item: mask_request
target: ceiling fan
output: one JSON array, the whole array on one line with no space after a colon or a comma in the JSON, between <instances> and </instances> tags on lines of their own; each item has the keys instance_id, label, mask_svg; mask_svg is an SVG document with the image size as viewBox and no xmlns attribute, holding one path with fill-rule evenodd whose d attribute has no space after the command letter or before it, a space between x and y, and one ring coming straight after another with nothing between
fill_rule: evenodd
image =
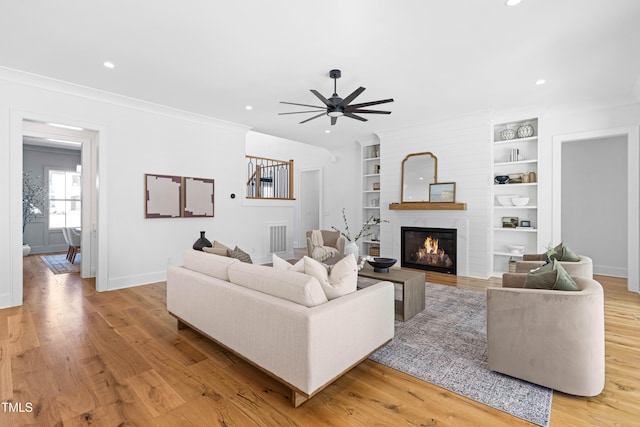
<instances>
[{"instance_id":1,"label":"ceiling fan","mask_svg":"<svg viewBox=\"0 0 640 427\"><path fill-rule=\"evenodd\" d=\"M387 99L356 104L350 104L353 100L361 94L366 88L360 87L353 92L344 99L338 96L336 86L337 79L341 77L341 71L337 69L329 71L329 77L334 79L334 94L328 99L312 88L311 92L324 103L324 106L320 106L280 101L285 104L308 107L318 109L294 112L278 113L282 115L308 113L320 113L316 115L300 122L302 124L327 114L331 119L331 125L335 125L338 118L343 116L362 121L367 121L367 119L357 114L390 114L390 111L381 111L377 110L363 109L365 107L392 102L395 100Z\"/></svg>"}]
</instances>

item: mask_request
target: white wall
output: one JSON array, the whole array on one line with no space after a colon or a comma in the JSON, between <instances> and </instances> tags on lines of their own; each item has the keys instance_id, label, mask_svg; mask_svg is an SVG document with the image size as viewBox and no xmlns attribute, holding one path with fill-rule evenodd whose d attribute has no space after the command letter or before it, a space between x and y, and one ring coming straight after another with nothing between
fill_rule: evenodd
<instances>
[{"instance_id":1,"label":"white wall","mask_svg":"<svg viewBox=\"0 0 640 427\"><path fill-rule=\"evenodd\" d=\"M164 280L167 264L180 264L184 250L190 248L202 229L211 240L217 239L229 245L238 245L259 260L265 257L266 239L266 222L292 218L291 207L267 207L246 205L243 200L245 176L245 127L51 80L2 69L0 75L0 150L11 155L0 156L0 197L11 202L11 210L0 210L0 308L22 303L22 276L20 199L22 154L21 121L23 117L82 126L99 131L99 205L100 243L98 287L101 291ZM161 219L144 219L143 177L146 173L215 178L215 218ZM326 150L313 149L310 154L302 147L289 144L285 150L288 158L298 157L298 166L320 165L330 157ZM239 196L231 200L230 193Z\"/></svg>"},{"instance_id":2,"label":"white wall","mask_svg":"<svg viewBox=\"0 0 640 427\"><path fill-rule=\"evenodd\" d=\"M490 116L487 112L438 122L378 133L381 144L381 217L390 222L381 224L381 255L400 259L401 243L400 226L410 226L458 228L458 275L485 278L490 276L491 182ZM456 202L467 203L467 210L461 211L446 210L442 211L418 210L388 210L388 204L401 202L401 167L403 159L410 153L431 152L438 158L437 182L456 182Z\"/></svg>"},{"instance_id":3,"label":"white wall","mask_svg":"<svg viewBox=\"0 0 640 427\"><path fill-rule=\"evenodd\" d=\"M330 153L327 149L256 132L249 131L246 138L246 154L255 156L281 160L294 160L294 194L297 202L280 201L245 201L245 206L257 205L267 208L267 214L276 206L282 207L277 212L281 219L288 222L291 230L288 236L288 249L292 251L293 247L306 247L306 240L302 238L306 230L301 229L300 209L297 201L300 199L300 193L301 171L308 170L319 170L322 178L326 166L330 161ZM327 188L326 183L321 181L319 192ZM264 262L271 262L271 259L264 259ZM263 249L262 253L267 253Z\"/></svg>"},{"instance_id":4,"label":"white wall","mask_svg":"<svg viewBox=\"0 0 640 427\"><path fill-rule=\"evenodd\" d=\"M627 245L628 241L627 224L627 138L617 137L567 142L562 145L562 207L561 220L562 240L576 253L587 256L595 260L594 273L622 277L627 277Z\"/></svg>"}]
</instances>

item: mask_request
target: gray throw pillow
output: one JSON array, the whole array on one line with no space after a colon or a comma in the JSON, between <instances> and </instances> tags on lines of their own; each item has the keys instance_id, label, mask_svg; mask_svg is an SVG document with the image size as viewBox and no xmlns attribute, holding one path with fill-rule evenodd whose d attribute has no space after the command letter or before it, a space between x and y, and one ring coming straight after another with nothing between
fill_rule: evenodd
<instances>
[{"instance_id":1,"label":"gray throw pillow","mask_svg":"<svg viewBox=\"0 0 640 427\"><path fill-rule=\"evenodd\" d=\"M564 242L562 242L554 248L555 253L551 255L551 258L559 261L570 262L577 262L581 260L570 248L566 246Z\"/></svg>"},{"instance_id":2,"label":"gray throw pillow","mask_svg":"<svg viewBox=\"0 0 640 427\"><path fill-rule=\"evenodd\" d=\"M527 277L525 281L524 288L535 289L562 290L563 291L578 291L580 290L575 282L557 260L553 259L552 262L545 265L528 273Z\"/></svg>"},{"instance_id":3,"label":"gray throw pillow","mask_svg":"<svg viewBox=\"0 0 640 427\"><path fill-rule=\"evenodd\" d=\"M229 257L238 259L243 262L252 264L252 260L249 254L245 252L237 246L232 250L230 248L228 251L228 255Z\"/></svg>"}]
</instances>

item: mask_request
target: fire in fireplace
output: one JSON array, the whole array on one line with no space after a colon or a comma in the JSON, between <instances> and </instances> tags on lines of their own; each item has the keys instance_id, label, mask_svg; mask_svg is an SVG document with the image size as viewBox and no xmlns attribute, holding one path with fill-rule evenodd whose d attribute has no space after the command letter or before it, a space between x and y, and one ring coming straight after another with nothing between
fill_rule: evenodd
<instances>
[{"instance_id":1,"label":"fire in fireplace","mask_svg":"<svg viewBox=\"0 0 640 427\"><path fill-rule=\"evenodd\" d=\"M447 273L452 274L456 274L456 255L457 233L457 229L428 228L422 227L401 227L401 265L406 267Z\"/></svg>"}]
</instances>

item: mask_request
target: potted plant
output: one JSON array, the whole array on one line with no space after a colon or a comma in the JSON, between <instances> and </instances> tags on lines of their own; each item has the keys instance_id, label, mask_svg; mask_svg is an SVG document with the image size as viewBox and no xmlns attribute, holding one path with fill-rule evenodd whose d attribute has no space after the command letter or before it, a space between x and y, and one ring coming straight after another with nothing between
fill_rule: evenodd
<instances>
[{"instance_id":1,"label":"potted plant","mask_svg":"<svg viewBox=\"0 0 640 427\"><path fill-rule=\"evenodd\" d=\"M30 172L23 172L23 239L26 226L29 222L31 222L45 211L48 198L47 192L41 179L35 176ZM24 242L23 247L23 255L25 256L30 253L30 248L28 244Z\"/></svg>"},{"instance_id":2,"label":"potted plant","mask_svg":"<svg viewBox=\"0 0 640 427\"><path fill-rule=\"evenodd\" d=\"M359 232L352 239L345 212L345 208L342 209L342 214L345 227L343 231L333 226L331 228L336 231L338 231L348 242L345 247L345 253L353 253L357 260L359 253L359 248L357 245L357 241L361 238L369 237L372 233L371 228L383 222L389 222L379 218L372 214L363 225Z\"/></svg>"}]
</instances>

